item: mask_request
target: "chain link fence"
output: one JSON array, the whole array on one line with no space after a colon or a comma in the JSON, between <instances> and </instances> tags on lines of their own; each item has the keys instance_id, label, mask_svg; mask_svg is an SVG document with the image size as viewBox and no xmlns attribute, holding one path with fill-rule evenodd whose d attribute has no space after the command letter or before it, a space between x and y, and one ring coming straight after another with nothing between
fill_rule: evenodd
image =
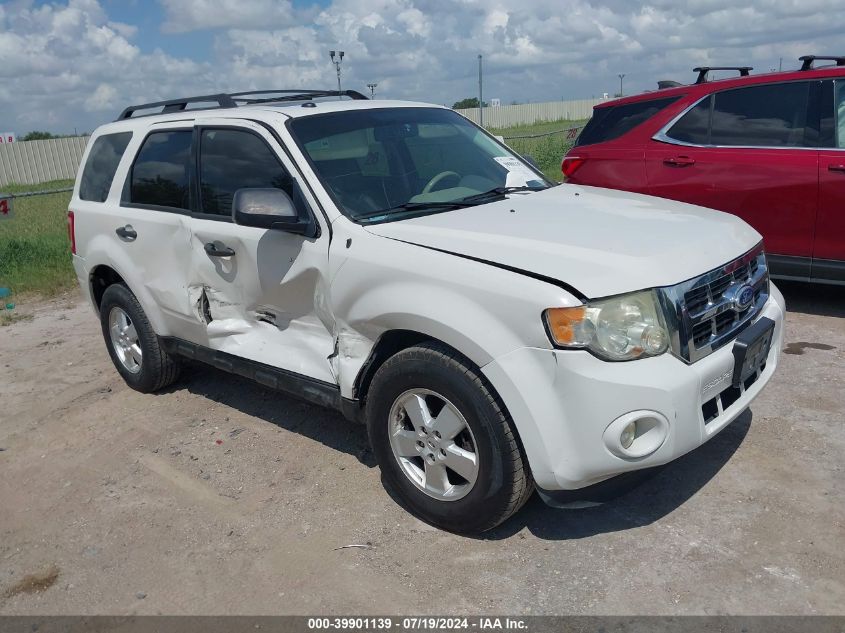
<instances>
[{"instance_id":1,"label":"chain link fence","mask_svg":"<svg viewBox=\"0 0 845 633\"><path fill-rule=\"evenodd\" d=\"M14 185L0 186L0 287L16 294L31 291L49 294L70 286L73 280L67 225L67 212L72 190L67 180L38 186Z\"/></svg>"}]
</instances>

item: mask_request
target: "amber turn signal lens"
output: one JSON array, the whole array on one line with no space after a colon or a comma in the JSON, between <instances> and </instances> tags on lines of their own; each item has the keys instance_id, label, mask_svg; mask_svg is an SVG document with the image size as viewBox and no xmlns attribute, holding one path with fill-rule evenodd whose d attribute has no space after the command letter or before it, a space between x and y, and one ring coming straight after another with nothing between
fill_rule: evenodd
<instances>
[{"instance_id":1,"label":"amber turn signal lens","mask_svg":"<svg viewBox=\"0 0 845 633\"><path fill-rule=\"evenodd\" d=\"M578 306L567 308L551 308L546 311L546 320L551 334L555 342L560 345L571 345L576 343L576 327L583 322L586 312L586 306Z\"/></svg>"}]
</instances>

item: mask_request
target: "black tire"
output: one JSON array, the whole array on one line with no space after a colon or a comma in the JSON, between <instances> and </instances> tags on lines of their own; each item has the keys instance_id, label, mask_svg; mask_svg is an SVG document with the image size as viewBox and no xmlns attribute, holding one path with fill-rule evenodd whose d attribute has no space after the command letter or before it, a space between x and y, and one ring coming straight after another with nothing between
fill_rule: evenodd
<instances>
[{"instance_id":1,"label":"black tire","mask_svg":"<svg viewBox=\"0 0 845 633\"><path fill-rule=\"evenodd\" d=\"M179 358L169 354L161 347L159 340L137 299L124 284L112 284L104 292L100 306L101 327L108 351L117 370L130 388L143 393L150 393L160 390L176 381L179 375L181 367ZM110 314L115 307L123 310L130 319L135 328L142 353L142 358L139 371L133 372L127 369L119 358L111 337L109 323Z\"/></svg>"},{"instance_id":2,"label":"black tire","mask_svg":"<svg viewBox=\"0 0 845 633\"><path fill-rule=\"evenodd\" d=\"M519 510L532 494L534 486L529 467L507 411L481 373L469 360L443 344L430 342L400 351L384 363L375 374L367 398L366 414L369 438L386 488L414 514L430 524L456 533L478 533L494 528ZM390 414L394 401L411 388L429 390L444 397L458 409L472 433L477 454L478 474L474 484L466 495L456 500L440 500L427 495L410 480L394 455L389 436L391 427Z\"/></svg>"}]
</instances>

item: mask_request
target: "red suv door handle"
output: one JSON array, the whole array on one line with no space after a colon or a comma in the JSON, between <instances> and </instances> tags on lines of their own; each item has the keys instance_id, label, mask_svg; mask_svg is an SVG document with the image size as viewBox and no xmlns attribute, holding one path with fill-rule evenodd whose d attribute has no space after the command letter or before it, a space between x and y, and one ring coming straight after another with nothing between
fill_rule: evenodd
<instances>
[{"instance_id":1,"label":"red suv door handle","mask_svg":"<svg viewBox=\"0 0 845 633\"><path fill-rule=\"evenodd\" d=\"M695 164L695 159L687 156L676 156L674 157L670 157L664 158L663 163L666 165L676 167L683 167L690 166Z\"/></svg>"},{"instance_id":2,"label":"red suv door handle","mask_svg":"<svg viewBox=\"0 0 845 633\"><path fill-rule=\"evenodd\" d=\"M845 173L845 165L841 164L832 164L828 166L828 170L832 172L841 172Z\"/></svg>"}]
</instances>

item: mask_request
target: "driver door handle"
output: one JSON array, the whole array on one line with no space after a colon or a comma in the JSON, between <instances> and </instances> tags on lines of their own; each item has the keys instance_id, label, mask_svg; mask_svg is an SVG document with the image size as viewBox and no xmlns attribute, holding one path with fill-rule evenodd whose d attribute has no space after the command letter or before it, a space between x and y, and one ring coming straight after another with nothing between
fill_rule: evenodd
<instances>
[{"instance_id":1,"label":"driver door handle","mask_svg":"<svg viewBox=\"0 0 845 633\"><path fill-rule=\"evenodd\" d=\"M845 164L831 164L828 166L828 170L832 172L845 172Z\"/></svg>"},{"instance_id":2,"label":"driver door handle","mask_svg":"<svg viewBox=\"0 0 845 633\"><path fill-rule=\"evenodd\" d=\"M122 227L118 227L115 231L118 236L121 240L129 242L134 241L137 237L137 233L132 226L132 225L128 224Z\"/></svg>"},{"instance_id":3,"label":"driver door handle","mask_svg":"<svg viewBox=\"0 0 845 633\"><path fill-rule=\"evenodd\" d=\"M663 163L666 165L676 167L683 167L690 166L695 164L695 159L687 156L675 156L673 157L668 157L663 159Z\"/></svg>"},{"instance_id":4,"label":"driver door handle","mask_svg":"<svg viewBox=\"0 0 845 633\"><path fill-rule=\"evenodd\" d=\"M209 257L232 257L236 254L234 250L221 243L217 243L210 242L205 244L204 249Z\"/></svg>"}]
</instances>

